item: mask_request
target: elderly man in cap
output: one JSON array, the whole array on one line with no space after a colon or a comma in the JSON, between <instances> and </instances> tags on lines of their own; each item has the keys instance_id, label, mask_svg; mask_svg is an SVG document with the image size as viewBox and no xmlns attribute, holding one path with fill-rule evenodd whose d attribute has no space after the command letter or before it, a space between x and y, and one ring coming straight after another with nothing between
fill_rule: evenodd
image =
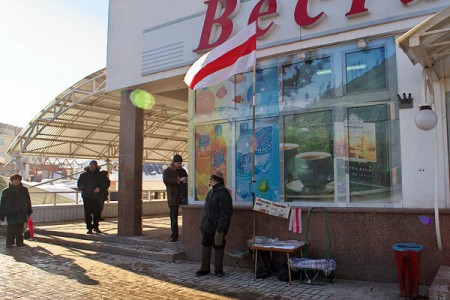
<instances>
[{"instance_id":1,"label":"elderly man in cap","mask_svg":"<svg viewBox=\"0 0 450 300\"><path fill-rule=\"evenodd\" d=\"M173 156L173 160L169 167L163 172L163 181L166 186L167 192L167 196L168 204L170 212L171 228L172 233L171 236L171 242L176 242L179 236L178 231L178 215L179 207L182 203L182 199L187 199L187 183L188 177L186 170L182 168L182 164L183 160L179 153Z\"/></svg>"},{"instance_id":2,"label":"elderly man in cap","mask_svg":"<svg viewBox=\"0 0 450 300\"><path fill-rule=\"evenodd\" d=\"M7 232L6 247L9 248L13 246L15 241L16 246L24 246L23 235L24 224L28 219L32 213L31 201L28 189L21 184L22 176L18 174L13 174L10 178L9 186L2 191L0 206L0 220L4 222L5 216L7 221Z\"/></svg>"},{"instance_id":3,"label":"elderly man in cap","mask_svg":"<svg viewBox=\"0 0 450 300\"><path fill-rule=\"evenodd\" d=\"M210 273L210 265L212 246L215 250L215 263L214 261L215 276L220 277L224 276L223 266L224 250L226 244L225 237L228 231L233 212L232 199L230 193L224 184L223 174L218 172L210 176L210 186L211 188L206 195L200 227L202 235L202 257L200 270L196 272L196 276L203 276Z\"/></svg>"},{"instance_id":4,"label":"elderly man in cap","mask_svg":"<svg viewBox=\"0 0 450 300\"><path fill-rule=\"evenodd\" d=\"M87 234L92 234L94 230L97 234L102 232L99 228L99 223L101 216L103 197L110 185L110 181L108 177L104 175L100 172L100 168L95 160L92 160L87 168L85 168L86 172L82 173L79 178L77 183L78 189L82 191L82 195L84 208L85 220L87 230Z\"/></svg>"}]
</instances>

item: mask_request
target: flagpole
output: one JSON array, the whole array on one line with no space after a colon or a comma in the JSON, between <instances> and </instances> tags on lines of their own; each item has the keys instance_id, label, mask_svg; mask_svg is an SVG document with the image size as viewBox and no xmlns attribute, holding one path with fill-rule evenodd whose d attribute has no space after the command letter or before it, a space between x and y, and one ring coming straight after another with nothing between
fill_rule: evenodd
<instances>
[{"instance_id":1,"label":"flagpole","mask_svg":"<svg viewBox=\"0 0 450 300\"><path fill-rule=\"evenodd\" d=\"M252 200L253 208L255 204L255 182L256 184L255 177L255 143L256 145L255 136L255 128L256 112L255 108L256 104L256 59L253 65L253 80L252 78L253 84L252 107L252 180L251 184ZM253 210L253 243L255 243L256 227L255 213Z\"/></svg>"}]
</instances>

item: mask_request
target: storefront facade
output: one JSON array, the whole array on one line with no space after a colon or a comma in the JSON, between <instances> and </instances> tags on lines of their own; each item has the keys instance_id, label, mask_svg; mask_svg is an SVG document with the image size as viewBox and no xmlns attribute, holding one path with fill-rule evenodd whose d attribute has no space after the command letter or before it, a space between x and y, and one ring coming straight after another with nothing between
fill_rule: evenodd
<instances>
[{"instance_id":1,"label":"storefront facade","mask_svg":"<svg viewBox=\"0 0 450 300\"><path fill-rule=\"evenodd\" d=\"M199 259L200 236L197 228L210 174L218 170L226 174L226 185L232 190L235 212L228 239L230 249L245 250L247 239L254 234L278 237L282 239L305 239L305 232L297 234L288 231L288 220L252 212L252 190L257 197L302 208L304 225L308 208L314 207L309 230L310 252L311 257L325 257L329 250L322 207L326 207L331 240L331 254L339 263L336 277L391 282L396 280L392 243L413 242L425 245L421 267L422 283L429 284L440 266L450 259L449 227L448 148L446 109L450 96L449 67L447 59L442 61L443 75L432 82L433 107L439 117L436 129L424 132L414 125L417 108L432 92L424 86L423 66L414 65L395 40L428 17L449 5L443 1L384 0L373 3L359 0L347 1L261 1L213 0L205 2L177 1L175 6L168 5L167 1L133 1L127 4L112 0L110 4L107 80L107 90L129 90L140 88L154 94L156 83L172 85L174 90L183 88L182 78L192 63L203 53L220 44L254 20L258 20L257 57L255 79L251 70L234 76L214 86L189 92L189 165L189 205L183 208L183 240L188 258ZM254 80L256 93L256 119L252 118L252 98ZM251 144L252 135L255 139L254 163ZM251 187L253 169L256 183ZM434 207L439 207L440 214L435 214Z\"/></svg>"}]
</instances>

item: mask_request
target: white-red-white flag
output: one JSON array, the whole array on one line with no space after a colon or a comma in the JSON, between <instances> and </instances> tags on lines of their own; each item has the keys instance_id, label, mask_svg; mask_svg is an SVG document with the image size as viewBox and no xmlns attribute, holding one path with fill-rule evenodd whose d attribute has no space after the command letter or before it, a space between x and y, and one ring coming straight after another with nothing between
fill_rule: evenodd
<instances>
[{"instance_id":1,"label":"white-red-white flag","mask_svg":"<svg viewBox=\"0 0 450 300\"><path fill-rule=\"evenodd\" d=\"M292 207L291 209L289 222L289 226L288 230L293 232L296 233L300 233L303 231L302 230L301 209L298 207Z\"/></svg>"},{"instance_id":2,"label":"white-red-white flag","mask_svg":"<svg viewBox=\"0 0 450 300\"><path fill-rule=\"evenodd\" d=\"M184 77L184 82L193 90L200 88L209 86L220 82L238 73L244 72L255 63L256 57L256 22L253 22L233 37L202 56L193 64Z\"/></svg>"}]
</instances>

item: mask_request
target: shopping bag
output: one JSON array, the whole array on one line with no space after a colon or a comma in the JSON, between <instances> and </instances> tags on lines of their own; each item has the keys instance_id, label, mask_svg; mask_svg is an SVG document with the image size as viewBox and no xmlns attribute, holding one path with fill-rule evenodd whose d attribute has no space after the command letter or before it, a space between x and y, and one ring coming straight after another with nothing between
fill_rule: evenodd
<instances>
[{"instance_id":1,"label":"shopping bag","mask_svg":"<svg viewBox=\"0 0 450 300\"><path fill-rule=\"evenodd\" d=\"M33 239L34 237L34 231L33 222L31 217L28 217L28 228L30 239Z\"/></svg>"}]
</instances>

